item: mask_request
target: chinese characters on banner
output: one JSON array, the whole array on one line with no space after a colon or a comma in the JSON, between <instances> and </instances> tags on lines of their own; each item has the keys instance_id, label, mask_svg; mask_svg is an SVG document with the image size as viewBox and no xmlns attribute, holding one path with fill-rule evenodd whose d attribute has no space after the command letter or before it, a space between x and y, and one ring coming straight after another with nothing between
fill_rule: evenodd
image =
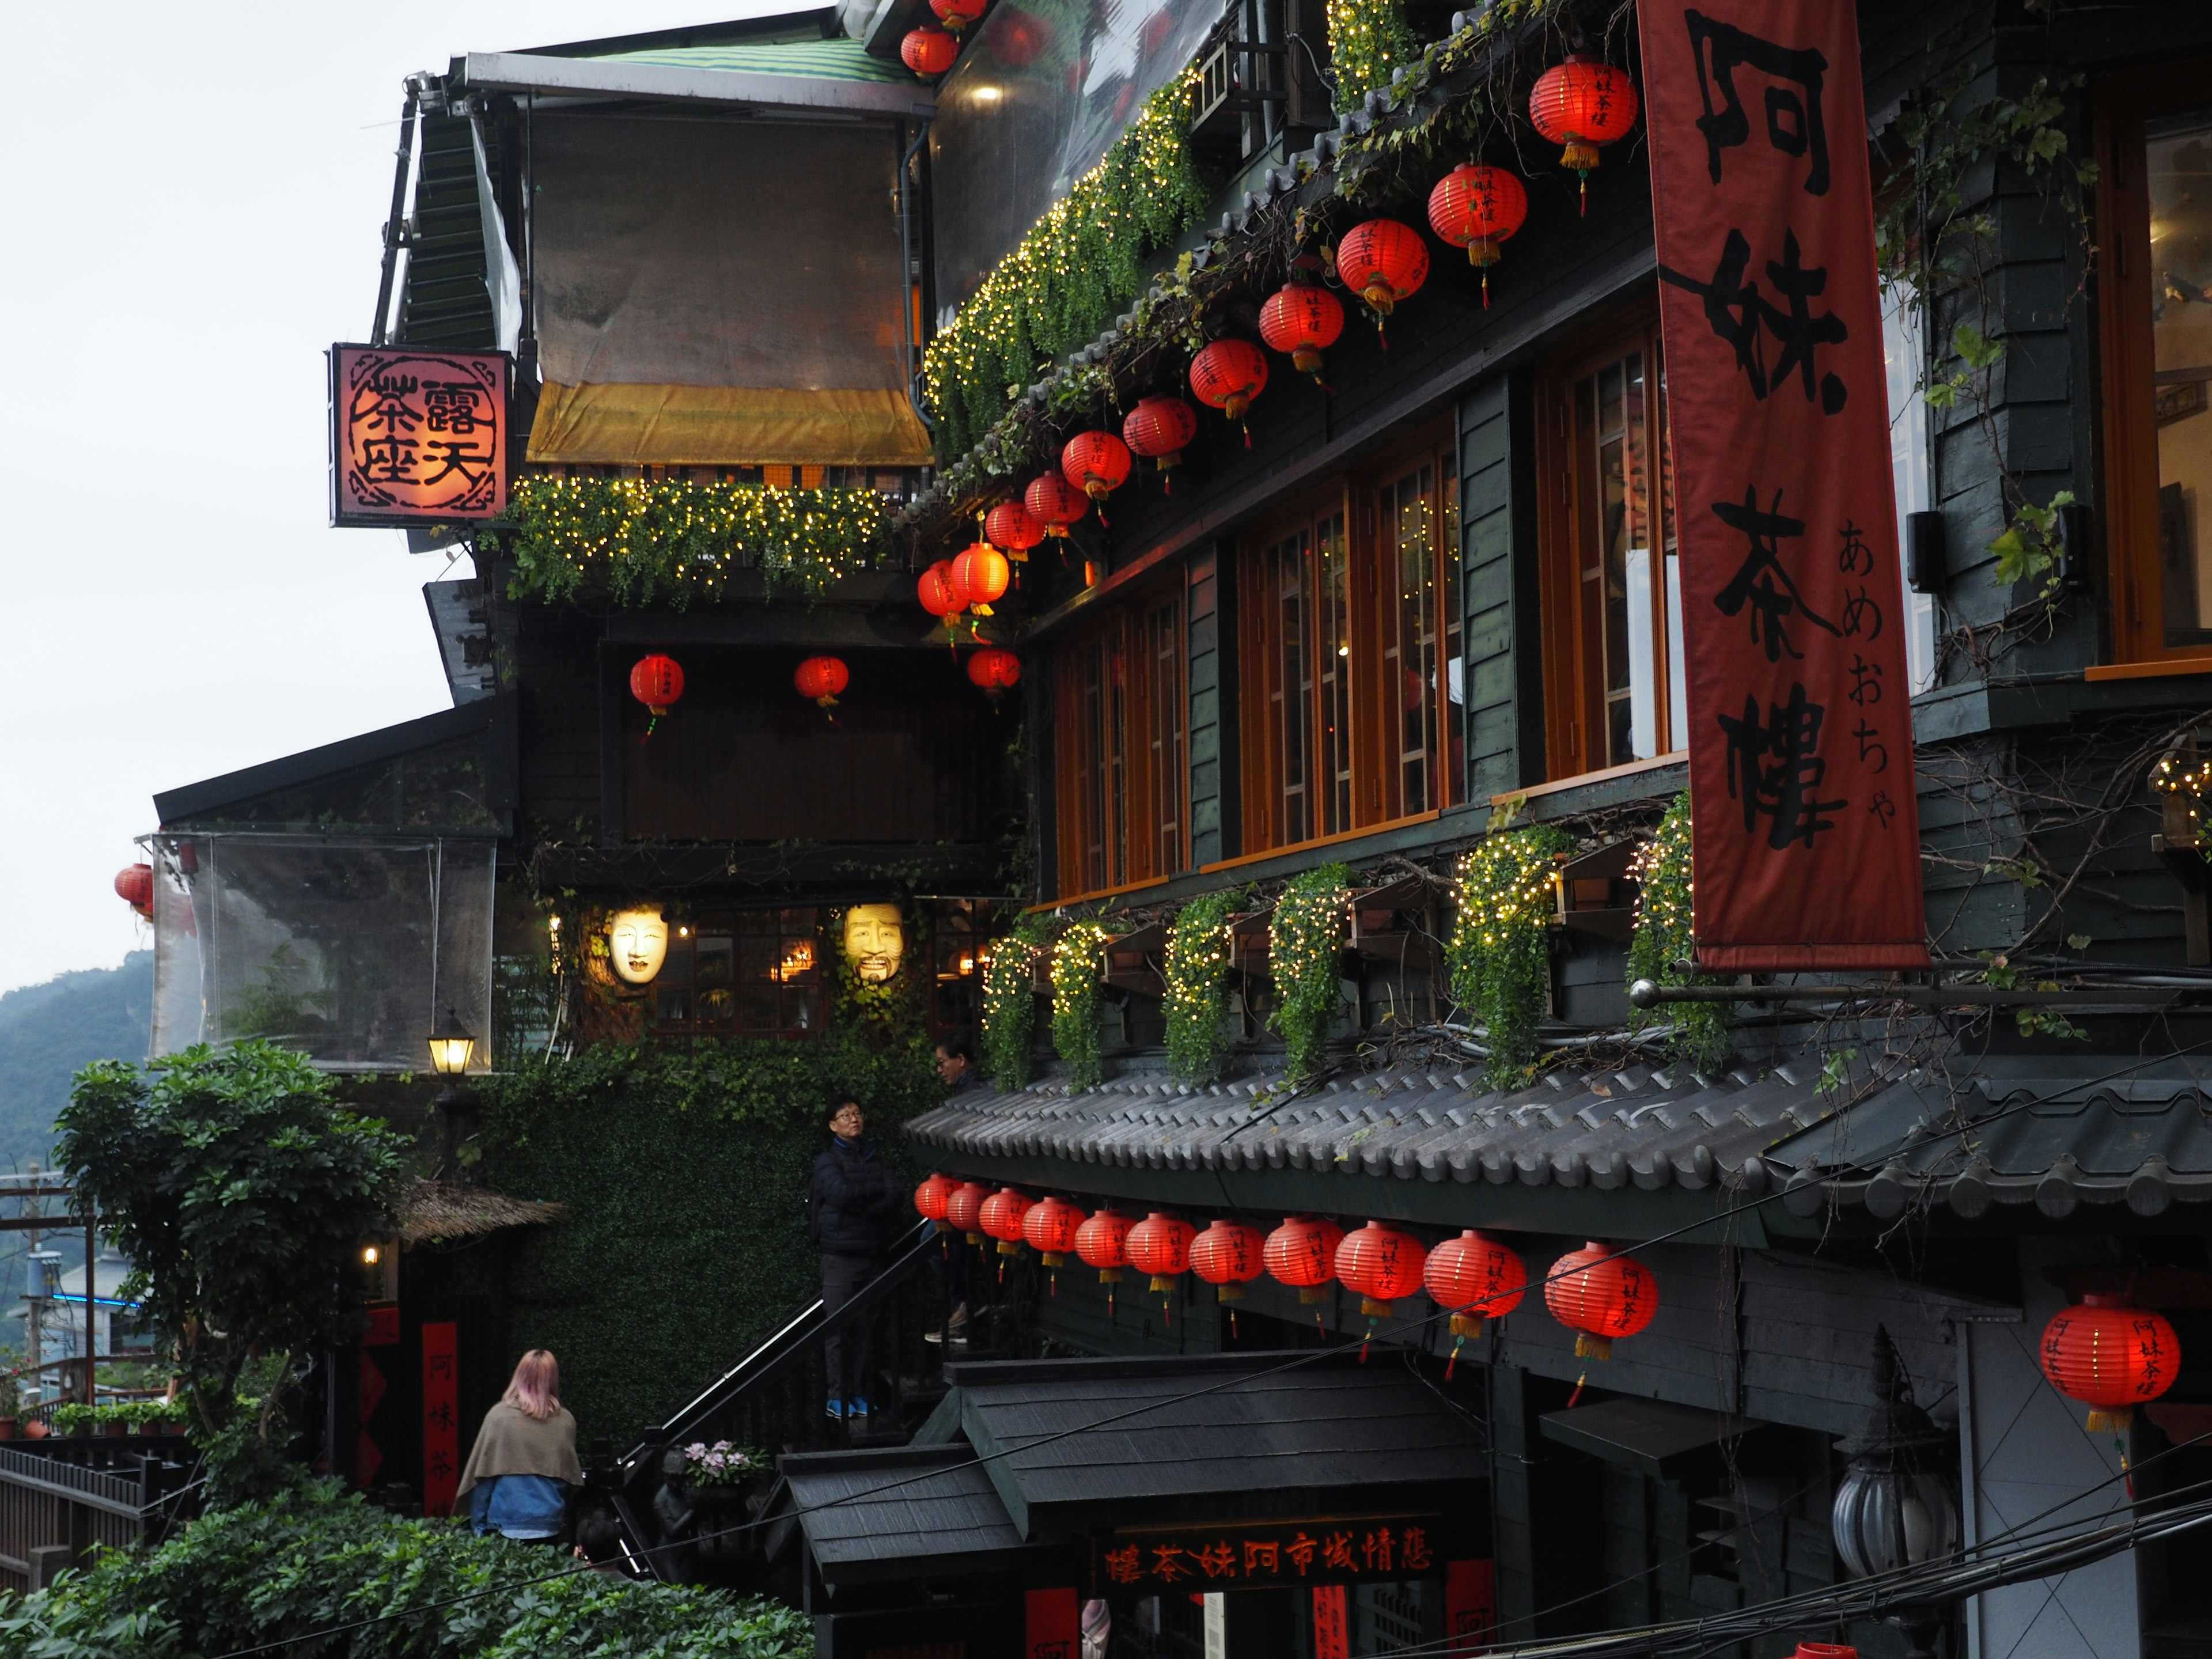
<instances>
[{"instance_id":1,"label":"chinese characters on banner","mask_svg":"<svg viewBox=\"0 0 2212 1659\"><path fill-rule=\"evenodd\" d=\"M1494 1644L1498 1631L1494 1565L1490 1559L1452 1560L1445 1565L1445 1626L1451 1656L1474 1655Z\"/></svg>"},{"instance_id":2,"label":"chinese characters on banner","mask_svg":"<svg viewBox=\"0 0 2212 1659\"><path fill-rule=\"evenodd\" d=\"M1079 1659L1080 1615L1076 1589L1071 1587L1028 1589L1025 1593L1025 1659Z\"/></svg>"},{"instance_id":3,"label":"chinese characters on banner","mask_svg":"<svg viewBox=\"0 0 2212 1659\"><path fill-rule=\"evenodd\" d=\"M452 353L339 344L330 351L332 487L331 522L339 526L426 526L492 518L506 507L508 490L507 436L509 361L501 353Z\"/></svg>"},{"instance_id":4,"label":"chinese characters on banner","mask_svg":"<svg viewBox=\"0 0 2212 1659\"><path fill-rule=\"evenodd\" d=\"M421 1328L422 1378L423 1514L441 1516L451 1511L460 1468L459 1448L457 1324L452 1322L426 1323Z\"/></svg>"},{"instance_id":5,"label":"chinese characters on banner","mask_svg":"<svg viewBox=\"0 0 2212 1659\"><path fill-rule=\"evenodd\" d=\"M1729 972L1905 969L1927 966L1913 754L1863 94L1854 8L1845 0L1644 0L1638 5L1680 548L1693 811L1694 924L1699 963Z\"/></svg>"},{"instance_id":6,"label":"chinese characters on banner","mask_svg":"<svg viewBox=\"0 0 2212 1659\"><path fill-rule=\"evenodd\" d=\"M1095 1594L1132 1589L1139 1595L1334 1583L1439 1577L1446 1572L1442 1519L1431 1515L1316 1520L1301 1522L1232 1522L1218 1528L1178 1528L1172 1531L1115 1534L1098 1540L1094 1562Z\"/></svg>"},{"instance_id":7,"label":"chinese characters on banner","mask_svg":"<svg viewBox=\"0 0 2212 1659\"><path fill-rule=\"evenodd\" d=\"M1346 1589L1342 1585L1316 1588L1312 1593L1315 1659L1349 1659L1349 1646Z\"/></svg>"}]
</instances>

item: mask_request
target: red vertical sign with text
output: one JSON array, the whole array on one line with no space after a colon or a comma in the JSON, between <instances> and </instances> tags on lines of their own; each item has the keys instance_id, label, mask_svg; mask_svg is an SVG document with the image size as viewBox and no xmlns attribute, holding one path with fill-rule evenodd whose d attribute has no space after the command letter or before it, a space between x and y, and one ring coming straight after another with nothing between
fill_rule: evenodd
<instances>
[{"instance_id":1,"label":"red vertical sign with text","mask_svg":"<svg viewBox=\"0 0 2212 1659\"><path fill-rule=\"evenodd\" d=\"M1080 1613L1077 1591L1072 1588L1031 1589L1025 1592L1025 1659L1078 1659L1080 1638Z\"/></svg>"},{"instance_id":2,"label":"red vertical sign with text","mask_svg":"<svg viewBox=\"0 0 2212 1659\"><path fill-rule=\"evenodd\" d=\"M1349 1649L1346 1588L1341 1586L1316 1587L1312 1592L1315 1659L1348 1659Z\"/></svg>"},{"instance_id":3,"label":"red vertical sign with text","mask_svg":"<svg viewBox=\"0 0 2212 1659\"><path fill-rule=\"evenodd\" d=\"M1448 1651L1455 1659L1476 1653L1495 1643L1498 1629L1494 1583L1494 1563L1489 1559L1462 1559L1445 1562L1444 1603Z\"/></svg>"},{"instance_id":4,"label":"red vertical sign with text","mask_svg":"<svg viewBox=\"0 0 2212 1659\"><path fill-rule=\"evenodd\" d=\"M452 1322L426 1323L421 1328L422 1372L422 1504L425 1516L444 1516L451 1510L459 1473L457 1326Z\"/></svg>"},{"instance_id":5,"label":"red vertical sign with text","mask_svg":"<svg viewBox=\"0 0 2212 1659\"><path fill-rule=\"evenodd\" d=\"M1905 643L1859 49L1850 0L1641 0L1638 6L1683 593L1693 814L1694 927L1699 963L1726 972L1895 969L1927 966Z\"/></svg>"}]
</instances>

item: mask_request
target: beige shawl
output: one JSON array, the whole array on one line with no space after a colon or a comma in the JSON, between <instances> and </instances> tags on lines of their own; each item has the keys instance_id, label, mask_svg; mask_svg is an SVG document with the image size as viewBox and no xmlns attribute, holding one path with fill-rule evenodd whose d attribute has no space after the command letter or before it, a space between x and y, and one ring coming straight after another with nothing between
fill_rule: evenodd
<instances>
[{"instance_id":1,"label":"beige shawl","mask_svg":"<svg viewBox=\"0 0 2212 1659\"><path fill-rule=\"evenodd\" d=\"M455 1494L457 1502L480 1481L512 1474L539 1475L580 1486L583 1476L576 1449L577 1425L571 1413L563 1407L545 1420L534 1419L515 1404L501 1400L489 1410L462 1472Z\"/></svg>"}]
</instances>

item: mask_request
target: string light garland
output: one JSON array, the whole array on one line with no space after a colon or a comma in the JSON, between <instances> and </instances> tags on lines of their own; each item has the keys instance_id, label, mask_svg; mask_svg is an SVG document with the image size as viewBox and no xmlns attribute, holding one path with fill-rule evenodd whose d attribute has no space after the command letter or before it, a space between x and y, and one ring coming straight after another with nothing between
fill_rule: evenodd
<instances>
[{"instance_id":1,"label":"string light garland","mask_svg":"<svg viewBox=\"0 0 2212 1659\"><path fill-rule=\"evenodd\" d=\"M1493 1088L1510 1088L1522 1081L1535 1056L1535 1027L1548 999L1554 855L1572 849L1572 840L1556 826L1537 825L1516 830L1495 830L1462 859L1456 874L1455 915L1446 951L1453 998L1486 1033L1487 1079Z\"/></svg>"},{"instance_id":2,"label":"string light garland","mask_svg":"<svg viewBox=\"0 0 2212 1659\"><path fill-rule=\"evenodd\" d=\"M2156 763L2148 780L2154 790L2189 803L2184 809L2192 844L2203 844L2202 815L2207 796L2212 796L2212 758L2200 758L2196 752L2193 739L2185 747L2165 754ZM2177 832L2172 826L2172 814L2167 815L2169 845Z\"/></svg>"},{"instance_id":3,"label":"string light garland","mask_svg":"<svg viewBox=\"0 0 2212 1659\"><path fill-rule=\"evenodd\" d=\"M782 489L748 484L530 476L515 479L505 523L484 534L492 549L513 564L508 596L560 604L589 593L625 608L664 604L680 609L695 599L718 601L728 597L732 580L740 571L756 571L769 594L787 588L820 598L839 580L866 568L872 552L885 541L886 519L882 497L867 489Z\"/></svg>"},{"instance_id":4,"label":"string light garland","mask_svg":"<svg viewBox=\"0 0 2212 1659\"><path fill-rule=\"evenodd\" d=\"M1234 951L1228 922L1245 895L1242 889L1211 892L1191 901L1178 912L1170 927L1165 961L1165 1042L1169 1069L1177 1079L1197 1085L1217 1078L1232 1050L1234 1034L1230 1023L1229 989Z\"/></svg>"},{"instance_id":5,"label":"string light garland","mask_svg":"<svg viewBox=\"0 0 2212 1659\"><path fill-rule=\"evenodd\" d=\"M1288 883L1270 920L1269 957L1279 1001L1271 1022L1285 1040L1289 1078L1300 1081L1321 1069L1325 1059L1328 1034L1343 1004L1338 956L1351 892L1350 871L1345 864L1334 863L1303 873Z\"/></svg>"},{"instance_id":6,"label":"string light garland","mask_svg":"<svg viewBox=\"0 0 2212 1659\"><path fill-rule=\"evenodd\" d=\"M1009 934L994 944L983 965L981 1066L994 1086L1011 1093L1026 1087L1031 1077L1036 1015L1035 971L1039 955L1050 939L1050 922L1039 915L1021 917Z\"/></svg>"},{"instance_id":7,"label":"string light garland","mask_svg":"<svg viewBox=\"0 0 2212 1659\"><path fill-rule=\"evenodd\" d=\"M1326 16L1331 64L1336 80L1335 107L1341 112L1358 108L1370 92L1389 89L1393 69L1419 58L1422 51L1405 15L1401 0L1328 0Z\"/></svg>"},{"instance_id":8,"label":"string light garland","mask_svg":"<svg viewBox=\"0 0 2212 1659\"><path fill-rule=\"evenodd\" d=\"M1629 870L1639 884L1626 967L1627 980L1647 979L1668 987L1718 981L1679 969L1674 964L1693 958L1691 797L1686 789L1672 801L1650 843L1638 852ZM1668 1004L1663 1017L1675 1027L1668 1048L1679 1063L1702 1073L1717 1073L1730 1052L1731 1005L1707 1002ZM1642 1029L1663 1018L1658 1012L1631 1007L1631 1029Z\"/></svg>"},{"instance_id":9,"label":"string light garland","mask_svg":"<svg viewBox=\"0 0 2212 1659\"><path fill-rule=\"evenodd\" d=\"M1085 921L1070 925L1054 946L1051 970L1053 991L1053 1036L1056 1052L1066 1065L1070 1086L1079 1091L1096 1086L1103 1079L1098 1030L1102 988L1101 955L1109 934L1097 921Z\"/></svg>"}]
</instances>

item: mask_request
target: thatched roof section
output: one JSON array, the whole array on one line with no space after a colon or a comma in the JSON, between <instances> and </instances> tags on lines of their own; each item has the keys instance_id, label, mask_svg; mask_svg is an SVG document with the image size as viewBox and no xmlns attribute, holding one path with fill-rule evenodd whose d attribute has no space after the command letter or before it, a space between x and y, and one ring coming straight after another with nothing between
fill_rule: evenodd
<instances>
[{"instance_id":1,"label":"thatched roof section","mask_svg":"<svg viewBox=\"0 0 2212 1659\"><path fill-rule=\"evenodd\" d=\"M564 1218L567 1207L556 1203L520 1200L482 1188L466 1188L428 1179L415 1183L403 1206L400 1237L406 1243L482 1236L507 1228L544 1224Z\"/></svg>"}]
</instances>

